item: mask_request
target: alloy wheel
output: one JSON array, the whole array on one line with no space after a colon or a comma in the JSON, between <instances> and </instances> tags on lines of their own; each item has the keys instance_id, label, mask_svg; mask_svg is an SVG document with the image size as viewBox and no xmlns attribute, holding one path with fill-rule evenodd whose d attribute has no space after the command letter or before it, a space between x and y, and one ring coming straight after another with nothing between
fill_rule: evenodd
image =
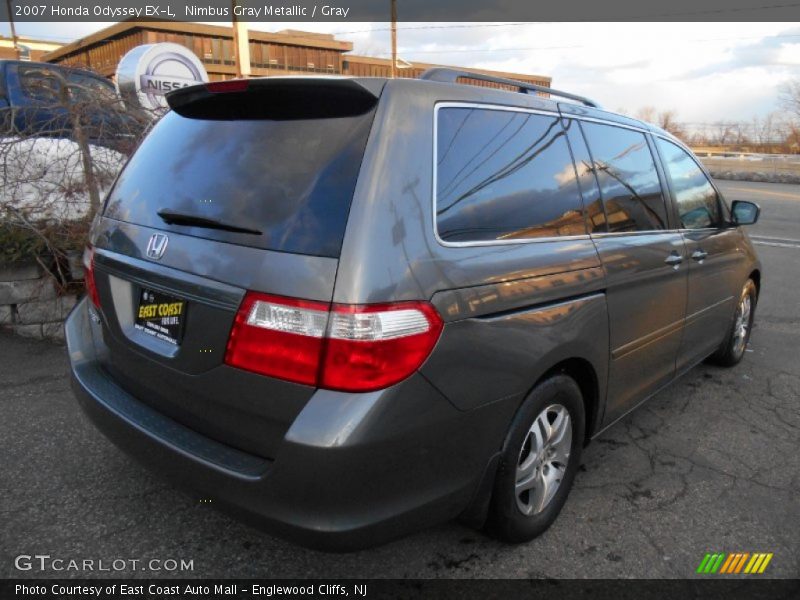
<instances>
[{"instance_id":1,"label":"alloy wheel","mask_svg":"<svg viewBox=\"0 0 800 600\"><path fill-rule=\"evenodd\" d=\"M532 515L540 513L549 505L560 486L567 468L572 442L572 425L569 413L565 407L559 404L553 404L544 409L533 422L522 446L516 471L515 496L518 509L525 515Z\"/></svg>"},{"instance_id":2,"label":"alloy wheel","mask_svg":"<svg viewBox=\"0 0 800 600\"><path fill-rule=\"evenodd\" d=\"M737 310L734 328L733 345L734 353L738 356L743 353L748 339L748 333L750 325L751 303L751 298L750 294L745 294L742 298Z\"/></svg>"}]
</instances>

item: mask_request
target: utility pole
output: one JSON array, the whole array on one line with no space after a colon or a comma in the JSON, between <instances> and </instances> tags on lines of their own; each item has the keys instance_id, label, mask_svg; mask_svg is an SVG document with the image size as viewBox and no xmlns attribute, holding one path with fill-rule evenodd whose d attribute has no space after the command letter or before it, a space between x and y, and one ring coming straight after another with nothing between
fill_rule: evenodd
<instances>
[{"instance_id":1,"label":"utility pole","mask_svg":"<svg viewBox=\"0 0 800 600\"><path fill-rule=\"evenodd\" d=\"M251 75L251 71L249 45L249 35L245 23L239 21L236 15L237 0L231 0L232 8L232 23L234 54L235 70L236 78L248 77Z\"/></svg>"},{"instance_id":2,"label":"utility pole","mask_svg":"<svg viewBox=\"0 0 800 600\"><path fill-rule=\"evenodd\" d=\"M16 59L19 60L21 56L19 45L14 23L11 2L11 0L6 0L8 15L13 46L15 51Z\"/></svg>"},{"instance_id":3,"label":"utility pole","mask_svg":"<svg viewBox=\"0 0 800 600\"><path fill-rule=\"evenodd\" d=\"M396 79L397 75L397 17L396 0L391 0L391 55L392 53L391 62L391 77Z\"/></svg>"}]
</instances>

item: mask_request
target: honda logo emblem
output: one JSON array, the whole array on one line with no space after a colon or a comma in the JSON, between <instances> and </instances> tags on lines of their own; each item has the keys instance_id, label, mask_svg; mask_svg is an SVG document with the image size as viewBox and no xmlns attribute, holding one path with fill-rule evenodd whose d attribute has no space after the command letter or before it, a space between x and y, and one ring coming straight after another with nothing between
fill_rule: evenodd
<instances>
[{"instance_id":1,"label":"honda logo emblem","mask_svg":"<svg viewBox=\"0 0 800 600\"><path fill-rule=\"evenodd\" d=\"M156 233L151 236L147 244L146 253L147 257L158 261L165 253L168 243L168 237L164 234Z\"/></svg>"}]
</instances>

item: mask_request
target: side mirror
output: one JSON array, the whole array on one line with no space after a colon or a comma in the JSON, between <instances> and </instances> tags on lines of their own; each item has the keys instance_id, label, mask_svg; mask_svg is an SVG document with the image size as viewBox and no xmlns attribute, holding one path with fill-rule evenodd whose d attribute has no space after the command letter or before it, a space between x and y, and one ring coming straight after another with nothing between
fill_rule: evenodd
<instances>
[{"instance_id":1,"label":"side mirror","mask_svg":"<svg viewBox=\"0 0 800 600\"><path fill-rule=\"evenodd\" d=\"M755 203L747 201L738 200L732 202L732 207L731 209L733 221L735 225L751 225L757 222L760 214L760 207Z\"/></svg>"}]
</instances>

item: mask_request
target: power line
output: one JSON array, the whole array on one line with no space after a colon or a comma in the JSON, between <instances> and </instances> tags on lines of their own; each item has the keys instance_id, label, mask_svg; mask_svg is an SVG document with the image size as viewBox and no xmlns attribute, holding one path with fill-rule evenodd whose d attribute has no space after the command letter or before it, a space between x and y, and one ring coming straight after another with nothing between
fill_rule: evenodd
<instances>
[{"instance_id":1,"label":"power line","mask_svg":"<svg viewBox=\"0 0 800 600\"><path fill-rule=\"evenodd\" d=\"M464 29L533 26L552 25L556 22L509 22L507 23L480 23L412 26L404 27L398 25L397 32L423 30ZM283 37L290 38L307 38L320 33L335 36L390 31L392 27L381 27L346 31L322 32L294 32L266 31L250 27L250 31L271 34L279 34ZM769 35L738 36L718 38L692 38L680 41L683 43L696 43L723 41L739 41L751 39L767 39L798 38L800 34L777 34ZM475 50L466 49L414 51L419 53L460 52L472 51L477 52L560 49L571 48L585 48L590 46L586 44L564 46L545 46ZM54 40L73 41L80 38L70 36L64 36L40 34L35 37L44 40ZM800 3L791 5L781 5L787 7L800 6Z\"/></svg>"},{"instance_id":2,"label":"power line","mask_svg":"<svg viewBox=\"0 0 800 600\"><path fill-rule=\"evenodd\" d=\"M500 48L487 49L465 48L438 49L436 50L403 50L403 54L437 54L460 53L489 53L502 52L535 51L591 48L594 45L584 44L568 45ZM725 38L700 38L680 40L680 43L702 43L728 41L741 41L751 39L771 39L800 38L800 34L775 34L777 35L755 36L741 36Z\"/></svg>"},{"instance_id":3,"label":"power line","mask_svg":"<svg viewBox=\"0 0 800 600\"><path fill-rule=\"evenodd\" d=\"M501 53L527 51L545 51L583 49L595 47L589 44L570 44L561 45L495 48L455 48L428 50L400 49L404 55L416 54L470 54ZM534 26L553 24L552 22L511 22L509 23L494 23L431 25L398 27L399 32L404 31L445 29L461 29ZM800 38L800 34L776 34L768 35L737 36L716 38L692 38L680 41L680 43L706 43L732 41L779 39L795 39ZM268 32L255 29L250 30L254 32L277 34L284 38L308 39L309 33L313 35L319 32ZM333 36L390 31L390 27L375 28L346 31L337 31L329 34ZM34 36L43 41L73 41L79 38L43 34ZM778 5L762 8L770 8L800 6L800 3L788 5ZM378 52L376 56L387 56L388 52ZM110 38L97 41L106 43Z\"/></svg>"}]
</instances>

